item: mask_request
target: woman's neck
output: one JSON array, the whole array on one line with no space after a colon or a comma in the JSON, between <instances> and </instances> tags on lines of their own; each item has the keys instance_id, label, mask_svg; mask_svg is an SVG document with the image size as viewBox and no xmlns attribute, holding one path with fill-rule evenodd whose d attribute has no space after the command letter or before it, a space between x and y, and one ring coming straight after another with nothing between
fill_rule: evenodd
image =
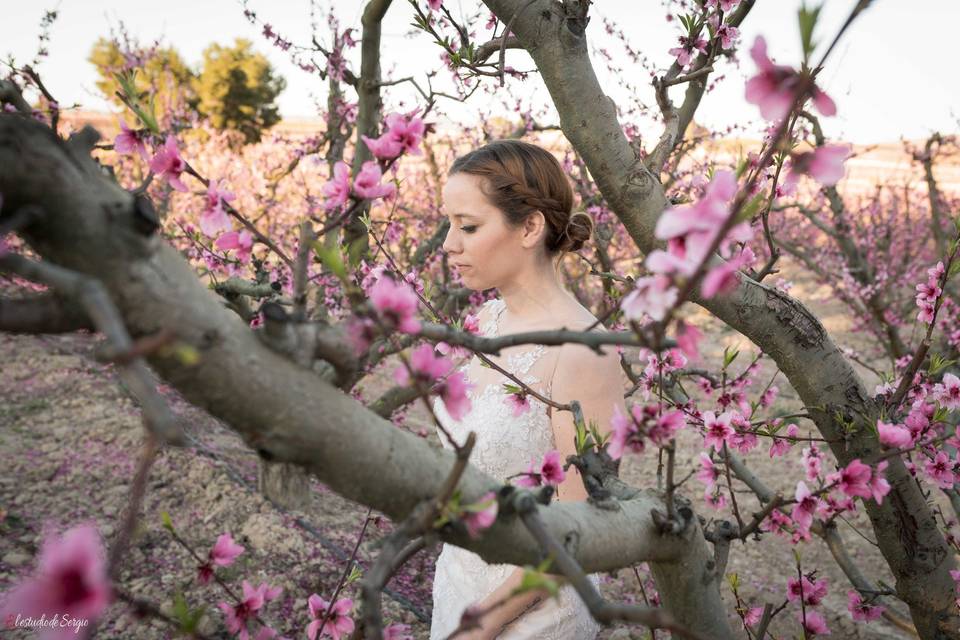
<instances>
[{"instance_id":1,"label":"woman's neck","mask_svg":"<svg viewBox=\"0 0 960 640\"><path fill-rule=\"evenodd\" d=\"M569 313L571 298L560 282L558 271L553 267L554 259L546 264L518 273L512 280L498 288L512 323L519 324L534 324L544 320L562 317Z\"/></svg>"}]
</instances>

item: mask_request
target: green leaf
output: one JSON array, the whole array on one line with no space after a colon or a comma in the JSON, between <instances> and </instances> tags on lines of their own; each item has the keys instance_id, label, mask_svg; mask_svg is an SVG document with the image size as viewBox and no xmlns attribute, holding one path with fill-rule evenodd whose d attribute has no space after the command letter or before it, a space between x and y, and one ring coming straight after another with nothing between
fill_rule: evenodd
<instances>
[{"instance_id":1,"label":"green leaf","mask_svg":"<svg viewBox=\"0 0 960 640\"><path fill-rule=\"evenodd\" d=\"M739 575L736 573L731 573L726 576L727 580L730 585L732 590L735 592L739 589L740 583Z\"/></svg>"},{"instance_id":2,"label":"green leaf","mask_svg":"<svg viewBox=\"0 0 960 640\"><path fill-rule=\"evenodd\" d=\"M930 363L928 370L929 375L934 376L947 367L955 363L957 361L944 359L938 352L931 355Z\"/></svg>"},{"instance_id":3,"label":"green leaf","mask_svg":"<svg viewBox=\"0 0 960 640\"><path fill-rule=\"evenodd\" d=\"M505 383L503 386L507 393L512 394L518 394L522 392L522 390L520 386Z\"/></svg>"},{"instance_id":4,"label":"green leaf","mask_svg":"<svg viewBox=\"0 0 960 640\"><path fill-rule=\"evenodd\" d=\"M954 260L950 265L947 275L948 280L956 275L960 270L960 260ZM951 254L957 250L955 246L951 251Z\"/></svg>"},{"instance_id":5,"label":"green leaf","mask_svg":"<svg viewBox=\"0 0 960 640\"><path fill-rule=\"evenodd\" d=\"M800 8L798 12L798 18L802 48L805 60L809 58L816 46L816 44L813 39L813 34L821 9L822 5L812 9L808 9L805 2Z\"/></svg>"},{"instance_id":6,"label":"green leaf","mask_svg":"<svg viewBox=\"0 0 960 640\"><path fill-rule=\"evenodd\" d=\"M326 247L322 241L318 240L313 243L314 251L321 263L342 282L346 282L347 278L347 272L342 255L338 247L334 246Z\"/></svg>"},{"instance_id":7,"label":"green leaf","mask_svg":"<svg viewBox=\"0 0 960 640\"><path fill-rule=\"evenodd\" d=\"M938 404L935 412L932 418L931 423L946 422L949 412L947 408Z\"/></svg>"},{"instance_id":8,"label":"green leaf","mask_svg":"<svg viewBox=\"0 0 960 640\"><path fill-rule=\"evenodd\" d=\"M526 567L521 581L519 586L513 590L512 595L519 594L538 589L545 589L553 597L558 597L559 593L559 586L554 578L542 572L550 563L549 559L545 561L546 567L543 562L536 570Z\"/></svg>"},{"instance_id":9,"label":"green leaf","mask_svg":"<svg viewBox=\"0 0 960 640\"><path fill-rule=\"evenodd\" d=\"M162 526L173 534L175 531L171 518L168 512L162 510L161 515Z\"/></svg>"},{"instance_id":10,"label":"green leaf","mask_svg":"<svg viewBox=\"0 0 960 640\"><path fill-rule=\"evenodd\" d=\"M729 347L724 348L724 354L723 369L727 368L736 360L740 353L740 349L732 349Z\"/></svg>"},{"instance_id":11,"label":"green leaf","mask_svg":"<svg viewBox=\"0 0 960 640\"><path fill-rule=\"evenodd\" d=\"M351 568L351 572L346 579L346 583L349 584L358 580L362 578L363 574L362 569L358 565L354 564Z\"/></svg>"},{"instance_id":12,"label":"green leaf","mask_svg":"<svg viewBox=\"0 0 960 640\"><path fill-rule=\"evenodd\" d=\"M768 197L765 193L761 191L749 199L741 208L737 215L737 220L741 222L750 221L753 217L757 215Z\"/></svg>"}]
</instances>

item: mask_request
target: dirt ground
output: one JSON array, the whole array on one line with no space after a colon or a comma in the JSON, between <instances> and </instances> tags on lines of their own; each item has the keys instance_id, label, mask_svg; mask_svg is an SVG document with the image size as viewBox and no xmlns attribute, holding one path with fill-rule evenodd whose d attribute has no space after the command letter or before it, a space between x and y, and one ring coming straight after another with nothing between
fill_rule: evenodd
<instances>
[{"instance_id":1,"label":"dirt ground","mask_svg":"<svg viewBox=\"0 0 960 640\"><path fill-rule=\"evenodd\" d=\"M223 598L216 585L199 586L195 579L195 563L161 526L161 512L168 512L181 535L204 554L220 532L229 532L248 549L234 566L221 571L228 583L238 587L241 578L283 587L283 597L265 608L263 618L288 637L302 637L309 620L306 599L312 592L330 598L369 511L315 483L312 506L302 513L285 512L264 499L255 490L257 459L227 427L163 387L172 407L186 425L194 447L162 450L150 474L142 519L122 568L120 586L169 610L174 594L181 591L192 606L206 604L209 608L199 629L219 637L226 637L217 601ZM33 556L47 526L57 529L92 520L108 540L117 532L143 438L137 405L119 383L114 369L92 358L99 339L90 335L20 336L0 334L0 510L0 592L32 569ZM755 606L767 601L777 606L784 600L786 577L795 574L793 548L775 535L765 535L760 541L732 547L727 572L739 574L741 597ZM391 582L384 600L384 620L410 622L416 639L428 637L433 567L438 548L420 552ZM804 569L817 568L829 581L829 592L821 608L835 638L910 638L884 621L869 624L853 623L846 609L848 582L818 539L800 547ZM861 513L840 531L862 571L872 580L893 583ZM859 348L843 309L813 283L797 277L794 293L818 310L827 329L847 346ZM136 620L126 604L114 604L98 626L101 638L166 638L171 634L163 622ZM787 457L771 460L764 445L745 458L771 487L792 494L797 480L802 478L798 446ZM756 350L741 336L697 312L693 319L709 332L708 364L713 364L725 345L739 344L745 349L733 370L745 365ZM634 571L628 568L605 578L600 588L607 598L635 602L641 600ZM656 484L655 453L625 458L621 476L636 487ZM678 477L695 468L703 441L688 429L681 440ZM386 519L369 525L357 557L364 568L376 554L373 544L391 529ZM770 628L779 639L800 636L791 605ZM692 479L685 488L699 513L709 518L731 514L714 512L701 501L702 486ZM643 638L647 631L640 626L604 630L599 638ZM782 392L776 409L796 408L798 401L781 375L776 382ZM414 430L425 424L423 415L411 411L407 425ZM775 370L765 359L758 385L764 385ZM756 501L745 493L739 496L744 511L756 510ZM3 634L11 638L33 637L32 632L20 630ZM735 618L729 586L724 587L725 597ZM346 595L357 597L356 589L349 587ZM869 390L876 380L868 377Z\"/></svg>"}]
</instances>

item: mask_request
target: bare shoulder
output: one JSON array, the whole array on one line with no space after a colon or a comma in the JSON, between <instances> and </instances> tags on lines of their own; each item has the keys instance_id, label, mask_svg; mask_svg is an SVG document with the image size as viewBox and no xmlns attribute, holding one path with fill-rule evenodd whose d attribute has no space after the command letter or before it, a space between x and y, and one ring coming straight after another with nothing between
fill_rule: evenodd
<instances>
[{"instance_id":1,"label":"bare shoulder","mask_svg":"<svg viewBox=\"0 0 960 640\"><path fill-rule=\"evenodd\" d=\"M610 385L622 385L623 373L620 364L620 357L615 346L607 345L601 348L602 354L585 345L575 343L565 343L560 349L554 381L561 386L596 387ZM564 325L569 329L576 331L606 332L606 328L597 322L595 318L586 311L586 315Z\"/></svg>"}]
</instances>

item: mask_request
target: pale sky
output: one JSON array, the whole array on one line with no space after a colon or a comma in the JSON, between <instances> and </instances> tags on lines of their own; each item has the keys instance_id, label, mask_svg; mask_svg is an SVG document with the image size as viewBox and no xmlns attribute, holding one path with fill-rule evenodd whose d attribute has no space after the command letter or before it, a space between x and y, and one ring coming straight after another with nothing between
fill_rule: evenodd
<instances>
[{"instance_id":1,"label":"pale sky","mask_svg":"<svg viewBox=\"0 0 960 640\"><path fill-rule=\"evenodd\" d=\"M827 135L859 143L889 142L904 137L916 140L934 131L957 132L960 127L960 85L957 81L954 26L960 22L960 3L956 0L877 0L852 26L829 61L819 83L838 103L838 116L823 121ZM158 39L177 48L188 63L198 65L202 50L212 41L229 44L236 36L250 39L288 81L279 101L282 115L289 117L315 116L314 99L324 97L325 83L293 66L285 53L274 47L245 18L239 0L167 0L163 2L136 0L63 0L40 3L0 0L0 57L14 56L19 63L27 63L36 52L38 27L44 9L57 7L61 14L51 33L50 55L39 69L46 85L62 104L77 102L90 109L108 108L95 89L96 72L86 60L94 41L122 21L143 44ZM703 100L696 120L711 127L753 123L747 131L758 131L758 109L743 100L744 81L755 69L746 52L758 33L766 36L771 56L779 63L797 65L800 58L795 11L801 0L759 0L742 28L741 68L723 64L727 78ZM587 31L593 43L609 42L598 16L607 16L629 35L632 45L664 70L673 59L667 52L676 43L677 24L664 21L666 12L660 0L596 0L591 10L596 16ZM439 66L439 50L423 33L407 38L413 10L405 0L394 0L383 27L384 67L391 77L420 76ZM310 41L309 0L249 0L248 6L285 38L304 45ZM856 0L826 0L818 31L821 41L832 37ZM358 26L363 3L358 0L332 0L342 25ZM477 93L478 103L442 105L442 110L465 122L488 98ZM647 74L638 66L625 68L647 104L654 104ZM508 63L519 69L533 68L524 53L508 51ZM476 5L465 0L446 0L455 15ZM595 61L604 88L615 85ZM410 99L413 95L401 89L390 96ZM441 69L438 80L450 75Z\"/></svg>"}]
</instances>

